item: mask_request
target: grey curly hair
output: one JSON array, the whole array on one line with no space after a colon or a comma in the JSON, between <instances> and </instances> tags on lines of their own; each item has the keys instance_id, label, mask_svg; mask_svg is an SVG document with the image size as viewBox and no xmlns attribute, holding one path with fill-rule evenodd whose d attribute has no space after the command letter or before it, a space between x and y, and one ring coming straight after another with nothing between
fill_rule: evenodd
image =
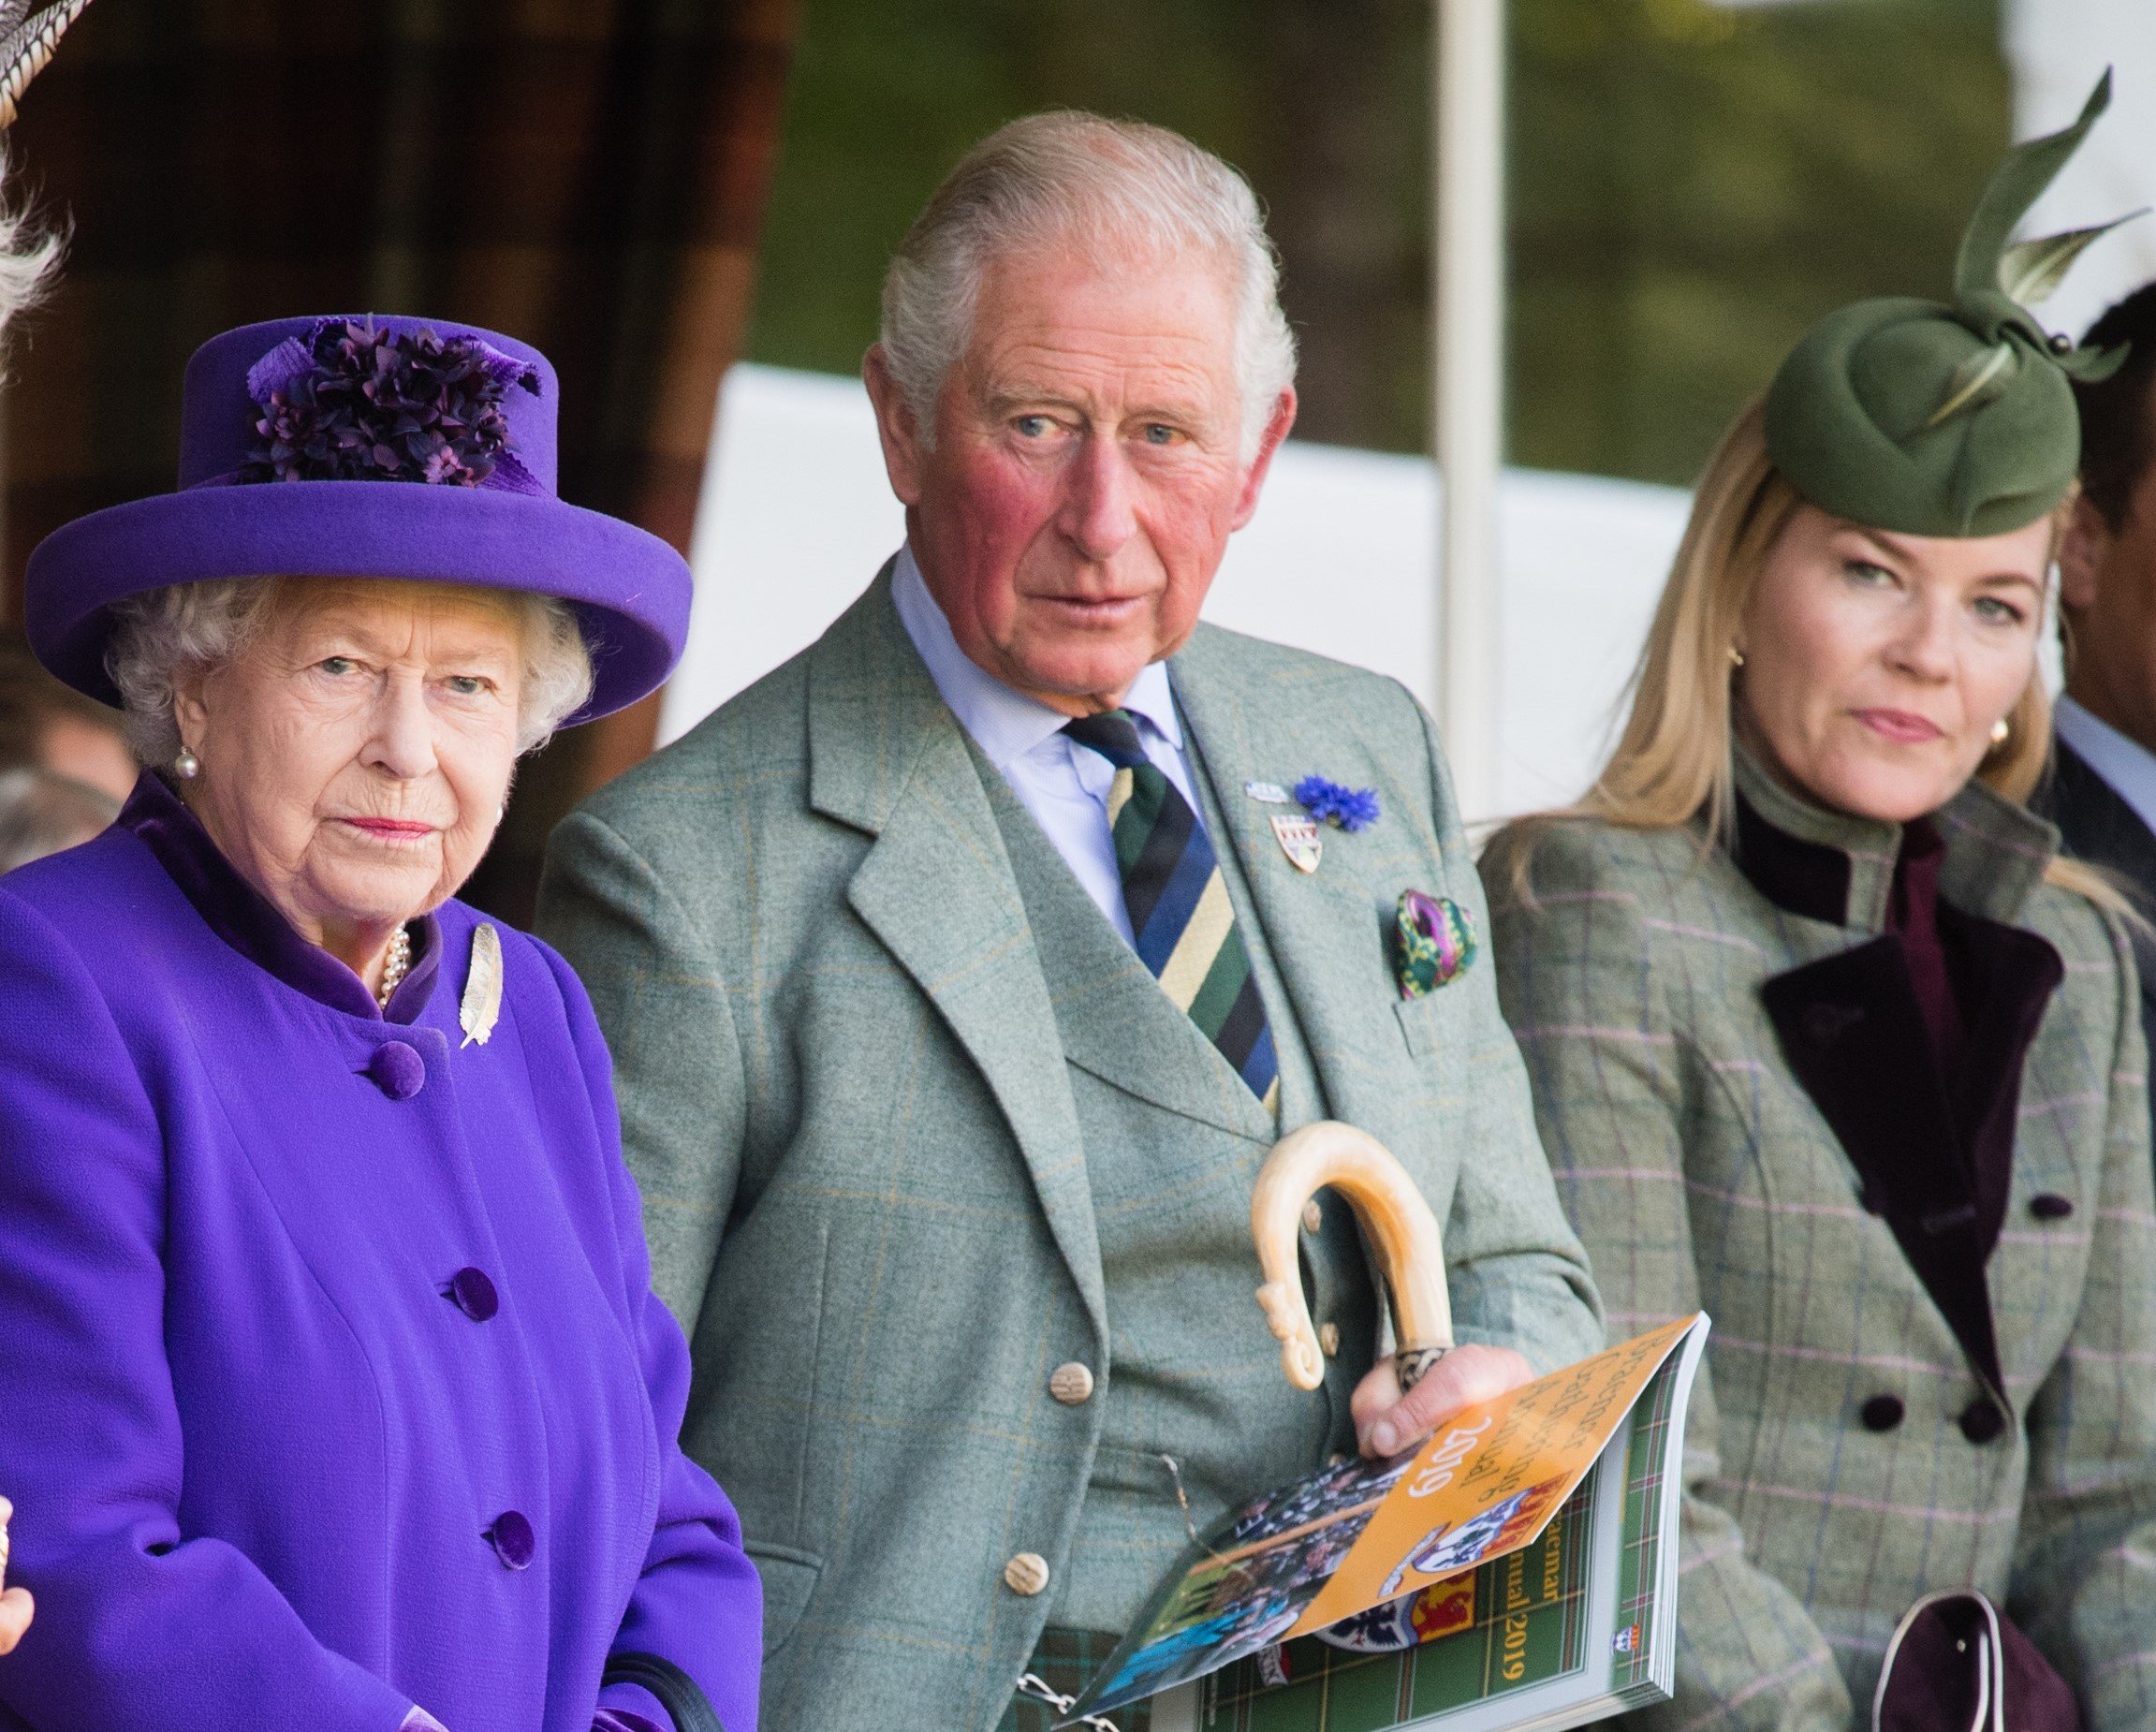
<instances>
[{"instance_id":1,"label":"grey curly hair","mask_svg":"<svg viewBox=\"0 0 2156 1732\"><path fill-rule=\"evenodd\" d=\"M142 593L113 605L114 631L106 658L107 670L121 693L128 741L140 760L156 766L170 762L182 747L174 712L175 682L186 668L215 668L240 653L297 580L284 578L233 578L177 584ZM572 609L555 598L518 592L485 591L509 604L518 615L523 655L517 748L520 756L536 749L591 696L594 673L588 648Z\"/></svg>"},{"instance_id":2,"label":"grey curly hair","mask_svg":"<svg viewBox=\"0 0 2156 1732\"><path fill-rule=\"evenodd\" d=\"M982 140L953 169L916 220L890 260L882 292L880 343L891 373L928 443L932 443L934 404L946 374L966 347L981 280L993 260L1021 247L1073 238L1137 245L1166 257L1212 254L1232 271L1238 294L1236 353L1245 462L1254 455L1276 402L1295 379L1297 345L1278 301L1279 261L1254 195L1244 178L1222 159L1166 128L1060 110L1014 120Z\"/></svg>"}]
</instances>

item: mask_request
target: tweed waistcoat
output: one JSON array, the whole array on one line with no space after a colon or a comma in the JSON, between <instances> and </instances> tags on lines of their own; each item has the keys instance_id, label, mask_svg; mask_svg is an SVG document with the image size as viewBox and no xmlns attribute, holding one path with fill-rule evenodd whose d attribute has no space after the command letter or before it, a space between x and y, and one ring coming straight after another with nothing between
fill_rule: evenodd
<instances>
[{"instance_id":1,"label":"tweed waistcoat","mask_svg":"<svg viewBox=\"0 0 2156 1732\"><path fill-rule=\"evenodd\" d=\"M1189 1321L1194 1314L1238 1317L1260 1281L1248 1211L1256 1172L1277 1134L1269 1113L1104 917L992 766L979 766L1034 935L1069 1071L1100 1247L1112 1368L1093 1398L1106 1403L1087 1490L1051 1623L1079 1630L1123 1631L1189 1541L1163 1454L1176 1458L1195 1519L1201 1527L1233 1504L1319 1465L1329 1452L1355 1446L1347 1401L1375 1345L1375 1305L1366 1265L1346 1206L1322 1207L1320 1232L1304 1234L1304 1260L1313 1316L1345 1343L1320 1391L1303 1394L1287 1383L1269 1338L1239 1334L1236 1352L1196 1358ZM1321 1085L1269 963L1261 932L1230 861L1228 888L1274 1031L1280 1066L1282 1131L1325 1116Z\"/></svg>"},{"instance_id":2,"label":"tweed waistcoat","mask_svg":"<svg viewBox=\"0 0 2156 1732\"><path fill-rule=\"evenodd\" d=\"M2116 918L2044 879L2055 834L2021 808L1974 784L1933 817L1946 845L1940 902L2009 964L1972 1014L1972 1053L2024 1014L2035 1023L2017 1077L1991 1079L2006 1123L1996 1246L1958 1255L1971 1230L1914 1101L1938 1080L1903 1052L1916 1008L1881 959L1900 829L1818 811L1740 760L1739 793L1782 837L1834 859L1840 889L1831 915L1793 913L1695 829L1632 832L1591 822L1544 828L1532 854L1529 895L1514 888L1509 836L1486 858L1502 999L1530 1067L1544 1143L1621 1337L1699 1307L1714 1318L1688 1427L1677 1699L1637 1718L1652 1727L1846 1728L1865 1715L1889 1635L1913 1600L1932 1590L1979 1588L1995 1596L2077 1690L2092 1728L2156 1725L2156 1255L2141 1031L2125 931Z\"/></svg>"}]
</instances>

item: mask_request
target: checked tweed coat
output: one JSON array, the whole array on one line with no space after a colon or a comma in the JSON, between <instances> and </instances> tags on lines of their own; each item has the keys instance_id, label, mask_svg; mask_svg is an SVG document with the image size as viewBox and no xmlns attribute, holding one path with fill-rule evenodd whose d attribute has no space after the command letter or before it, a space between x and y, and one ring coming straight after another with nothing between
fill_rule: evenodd
<instances>
[{"instance_id":1,"label":"checked tweed coat","mask_svg":"<svg viewBox=\"0 0 2156 1732\"><path fill-rule=\"evenodd\" d=\"M1232 1200L1233 1229L1184 1256L1202 1301L1169 1304L1137 1325L1155 1362L1179 1360L1186 1400L1201 1405L1231 1377L1296 1402L1253 1296L1261 1279L1246 1219L1262 1138L1224 1156L1197 1080L1158 1078L1144 1032L1097 1009L1112 993L1056 1001L981 770L899 621L883 578L814 645L594 799L555 833L540 918L589 986L613 1051L627 1151L642 1186L658 1289L688 1325L697 1369L683 1446L726 1485L767 1586L766 1732L917 1724L977 1732L996 1725L1057 1600L1006 1584L1006 1562L1033 1551L1061 1582L1097 1459L1119 1343L1139 1340L1102 1267L1117 1238L1087 1161L1077 1090L1121 1090L1158 1101L1157 1139L1115 1154L1189 1172L1192 1195ZM1545 1370L1591 1352L1602 1339L1591 1282L1537 1145L1524 1076L1486 966L1418 1002L1400 999L1384 946L1400 891L1412 886L1480 910L1481 895L1428 717L1393 682L1204 626L1168 667L1194 755L1266 947L1310 1057L1327 1109L1376 1135L1417 1175L1445 1229L1455 1317L1462 1339L1511 1343ZM1329 831L1318 873L1296 872L1242 783L1315 771L1379 789L1385 816L1362 834ZM1288 1475L1251 1439L1244 1485L1192 1485L1197 1520ZM1066 1406L1049 1387L1064 1361L1091 1367L1097 1394ZM1226 1089L1248 1091L1209 1048Z\"/></svg>"},{"instance_id":2,"label":"checked tweed coat","mask_svg":"<svg viewBox=\"0 0 2156 1732\"><path fill-rule=\"evenodd\" d=\"M1986 1270L1943 1258L1928 1288L1897 1237L1952 1244L1962 1227L1948 1183L1921 1223L1895 1213L1896 1188L1923 1155L1922 1123L1904 1111L1925 1079L1897 1061L1877 1005L1814 1003L1788 1024L1802 1065L1812 1037L1852 1033L1833 1072L1813 1075L1850 1136L1839 1138L1797 1075L1769 1007L1807 981L1833 978L1882 932L1900 831L1802 804L1740 758L1739 793L1794 848L1846 861L1841 918L1812 918L1781 908L1695 829L1640 832L1563 822L1543 830L1532 856L1532 906L1510 888L1505 838L1486 856L1501 992L1531 1073L1546 1148L1605 1295L1613 1337L1704 1307L1714 1320L1688 1435L1677 1700L1637 1718L1654 1728L1842 1728L1868 1724L1882 1655L1900 1614L1922 1593L1976 1586L2005 1607L2076 1691L2090 1728L2156 1727L2156 1255L2142 1034L2125 931L2082 899L2041 882L2056 832L1973 784L1934 818L1946 844L1940 900L1981 920L2021 973L2005 990L2042 1015L2021 1073L2001 1233ZM1981 1365L1986 1296L2007 1416L2000 1425ZM1980 1060L1989 1008L1971 1020L1968 1051ZM2046 995L2053 966L2029 933L2055 949L2064 976Z\"/></svg>"}]
</instances>

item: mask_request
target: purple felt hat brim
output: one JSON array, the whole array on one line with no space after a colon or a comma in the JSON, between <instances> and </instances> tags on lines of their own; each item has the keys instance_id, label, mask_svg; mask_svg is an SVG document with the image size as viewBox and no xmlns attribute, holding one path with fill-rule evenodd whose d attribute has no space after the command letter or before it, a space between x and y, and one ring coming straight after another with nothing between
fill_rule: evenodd
<instances>
[{"instance_id":1,"label":"purple felt hat brim","mask_svg":"<svg viewBox=\"0 0 2156 1732\"><path fill-rule=\"evenodd\" d=\"M35 550L27 566L25 624L32 648L48 668L69 685L110 705L119 700L105 666L112 603L152 589L204 580L271 575L404 579L531 592L567 601L579 616L596 678L592 697L567 723L588 721L631 704L663 683L685 643L692 586L688 565L667 542L627 522L544 496L481 489L377 481L294 481L197 487L103 509L60 527Z\"/></svg>"},{"instance_id":2,"label":"purple felt hat brim","mask_svg":"<svg viewBox=\"0 0 2156 1732\"><path fill-rule=\"evenodd\" d=\"M119 701L105 667L113 603L150 590L204 580L277 576L414 580L529 592L563 599L576 609L594 668L594 696L567 723L586 721L632 704L664 682L685 644L692 586L688 567L672 547L634 524L560 502L557 490L558 379L542 353L512 337L455 324L386 314L276 320L224 331L192 355L183 377L178 491L99 511L62 526L33 550L26 571L25 624L33 652L62 681L108 704ZM506 432L503 464L477 487L417 479L257 479L265 403L255 370L286 360L304 372L318 337L359 324L425 342L474 342L521 376L502 386L494 406ZM512 457L521 485L506 487Z\"/></svg>"}]
</instances>

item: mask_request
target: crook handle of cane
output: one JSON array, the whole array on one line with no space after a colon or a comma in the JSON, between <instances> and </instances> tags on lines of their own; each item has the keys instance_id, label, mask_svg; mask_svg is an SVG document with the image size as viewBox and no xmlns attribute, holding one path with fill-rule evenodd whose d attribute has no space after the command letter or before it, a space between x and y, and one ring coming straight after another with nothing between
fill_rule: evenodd
<instances>
[{"instance_id":1,"label":"crook handle of cane","mask_svg":"<svg viewBox=\"0 0 2156 1732\"><path fill-rule=\"evenodd\" d=\"M1374 1252L1388 1288L1396 1339L1395 1364L1402 1390L1412 1387L1454 1343L1440 1227L1426 1199L1399 1162L1371 1135L1341 1122L1318 1122L1292 1133L1276 1145L1261 1167L1252 1200L1252 1228L1265 1282L1256 1294L1271 1331L1281 1342L1283 1371L1297 1387L1315 1390L1324 1379L1324 1359L1303 1294L1298 1257L1298 1232L1305 1205L1318 1189L1329 1187L1348 1201Z\"/></svg>"}]
</instances>

